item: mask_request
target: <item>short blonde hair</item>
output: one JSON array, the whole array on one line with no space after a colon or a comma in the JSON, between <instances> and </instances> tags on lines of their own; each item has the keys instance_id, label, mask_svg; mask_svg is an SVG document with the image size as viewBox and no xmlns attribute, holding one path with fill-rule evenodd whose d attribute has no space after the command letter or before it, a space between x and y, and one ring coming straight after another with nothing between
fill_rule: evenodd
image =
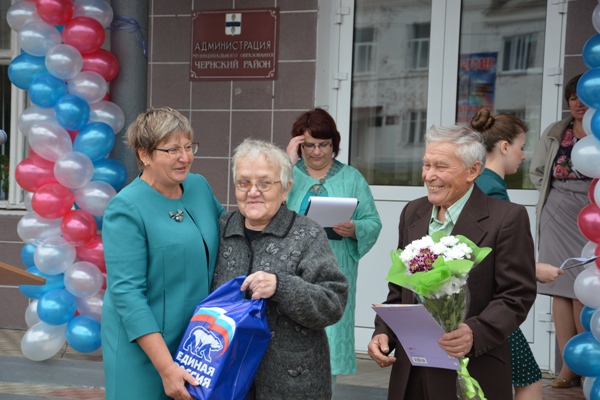
<instances>
[{"instance_id":1,"label":"short blonde hair","mask_svg":"<svg viewBox=\"0 0 600 400\"><path fill-rule=\"evenodd\" d=\"M177 111L169 107L163 107L161 108L151 109L139 115L134 122L131 123L126 132L126 143L133 151L136 157L139 170L143 168L143 163L140 158L139 152L144 151L152 157L153 152L161 141L176 133L185 135L191 140L193 140L193 130L188 119Z\"/></svg>"}]
</instances>

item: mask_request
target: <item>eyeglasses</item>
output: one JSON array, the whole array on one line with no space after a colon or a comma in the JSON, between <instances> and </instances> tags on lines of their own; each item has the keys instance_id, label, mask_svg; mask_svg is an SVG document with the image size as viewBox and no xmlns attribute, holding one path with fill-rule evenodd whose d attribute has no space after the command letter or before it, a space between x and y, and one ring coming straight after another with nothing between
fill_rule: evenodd
<instances>
[{"instance_id":1,"label":"eyeglasses","mask_svg":"<svg viewBox=\"0 0 600 400\"><path fill-rule=\"evenodd\" d=\"M195 154L198 150L199 146L199 143L195 142L194 142L189 145L184 147L173 147L168 149L164 149L156 148L154 150L160 151L170 154L168 155L176 156L174 155L180 156L183 152Z\"/></svg>"},{"instance_id":2,"label":"eyeglasses","mask_svg":"<svg viewBox=\"0 0 600 400\"><path fill-rule=\"evenodd\" d=\"M251 190L252 186L256 186L257 190L261 192L265 192L271 189L272 185L276 183L280 183L282 181L276 181L261 179L262 180L253 181L246 179L236 180L235 185L240 191L247 192Z\"/></svg>"},{"instance_id":3,"label":"eyeglasses","mask_svg":"<svg viewBox=\"0 0 600 400\"><path fill-rule=\"evenodd\" d=\"M332 143L328 143L324 142L317 145L316 145L313 143L303 143L302 146L305 150L310 151L314 151L315 147L317 147L322 151L323 151L329 147L332 146Z\"/></svg>"}]
</instances>

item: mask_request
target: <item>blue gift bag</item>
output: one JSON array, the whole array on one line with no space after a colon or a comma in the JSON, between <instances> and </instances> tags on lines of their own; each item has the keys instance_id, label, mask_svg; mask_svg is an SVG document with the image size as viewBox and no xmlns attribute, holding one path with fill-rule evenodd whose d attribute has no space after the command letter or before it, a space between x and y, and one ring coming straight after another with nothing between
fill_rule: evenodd
<instances>
[{"instance_id":1,"label":"blue gift bag","mask_svg":"<svg viewBox=\"0 0 600 400\"><path fill-rule=\"evenodd\" d=\"M198 386L186 385L191 395L197 399L207 400L212 399L227 400L244 399L251 387L255 376L271 337L266 316L266 299L248 300L240 289L246 276L242 276L233 279L218 288L201 302L196 308L174 358L175 362L184 368L200 382Z\"/></svg>"}]
</instances>

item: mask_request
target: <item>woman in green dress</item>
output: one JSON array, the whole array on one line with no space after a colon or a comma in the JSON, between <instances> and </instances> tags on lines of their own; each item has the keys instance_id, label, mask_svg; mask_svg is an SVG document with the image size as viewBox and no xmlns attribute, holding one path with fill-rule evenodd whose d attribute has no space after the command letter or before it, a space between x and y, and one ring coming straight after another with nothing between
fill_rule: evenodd
<instances>
[{"instance_id":1,"label":"woman in green dress","mask_svg":"<svg viewBox=\"0 0 600 400\"><path fill-rule=\"evenodd\" d=\"M486 195L510 201L504 176L516 173L521 163L525 158L524 147L525 147L527 127L519 118L508 114L500 114L492 116L488 109L482 109L471 119L471 127L482 134L486 148L486 156L485 169L475 182ZM525 337L519 328L508 337L511 353L512 381L515 393L514 400L542 400L542 374ZM539 281L542 275L552 280L564 272L550 264L536 263L536 275Z\"/></svg>"},{"instance_id":2,"label":"woman in green dress","mask_svg":"<svg viewBox=\"0 0 600 400\"><path fill-rule=\"evenodd\" d=\"M332 380L335 385L335 375L356 373L355 343L354 338L356 291L359 260L370 250L377 240L382 226L369 185L358 170L335 159L340 149L340 135L333 119L325 110L318 108L301 115L295 122L292 129L292 138L286 151L294 166L294 183L287 200L288 208L301 214L305 214L310 196L320 196L358 198L358 205L351 220L334 226L333 231L343 238L329 241L339 265L349 282L348 302L342 320L326 329L330 345Z\"/></svg>"},{"instance_id":3,"label":"woman in green dress","mask_svg":"<svg viewBox=\"0 0 600 400\"><path fill-rule=\"evenodd\" d=\"M189 173L199 144L193 141L193 132L188 120L178 112L168 107L144 112L132 123L127 132L128 143L135 155L142 173L110 201L103 219L103 240L107 272L107 284L102 313L102 341L106 394L107 400L192 399L184 385L188 383L196 385L196 379L173 362L173 357L196 306L209 293L217 255L219 232L218 219L224 210L205 179L199 175Z\"/></svg>"}]
</instances>

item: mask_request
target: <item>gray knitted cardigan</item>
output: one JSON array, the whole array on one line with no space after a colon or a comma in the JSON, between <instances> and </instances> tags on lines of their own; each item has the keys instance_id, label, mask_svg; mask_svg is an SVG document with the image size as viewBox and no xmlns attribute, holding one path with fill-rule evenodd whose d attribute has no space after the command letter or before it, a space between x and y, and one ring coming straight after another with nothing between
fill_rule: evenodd
<instances>
[{"instance_id":1,"label":"gray knitted cardigan","mask_svg":"<svg viewBox=\"0 0 600 400\"><path fill-rule=\"evenodd\" d=\"M323 229L313 221L282 206L261 234L249 243L244 234L244 219L239 210L222 215L220 219L220 247L211 290L236 277L262 271L275 274L277 278L276 292L267 302L267 317L272 337L255 379L253 388L247 398L259 400L328 399L332 398L329 347L324 327L337 322L343 314L347 300L348 282L340 270Z\"/></svg>"}]
</instances>

